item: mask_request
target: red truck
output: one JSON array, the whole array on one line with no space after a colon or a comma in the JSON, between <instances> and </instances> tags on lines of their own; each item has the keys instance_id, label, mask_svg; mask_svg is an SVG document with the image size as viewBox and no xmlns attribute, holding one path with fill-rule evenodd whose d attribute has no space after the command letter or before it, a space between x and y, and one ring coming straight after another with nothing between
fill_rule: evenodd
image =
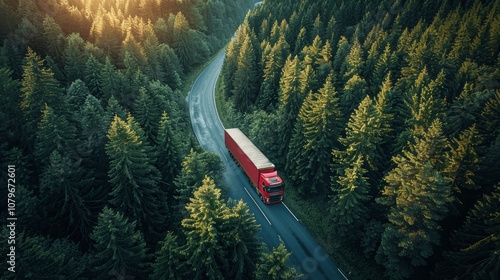
<instances>
[{"instance_id":1,"label":"red truck","mask_svg":"<svg viewBox=\"0 0 500 280\"><path fill-rule=\"evenodd\" d=\"M238 128L233 128L229 129L225 129L225 144L231 155L243 170L250 180L251 183L257 192L262 201L266 204L278 203L281 202L284 196L283 183L282 179L279 177L274 165Z\"/></svg>"}]
</instances>

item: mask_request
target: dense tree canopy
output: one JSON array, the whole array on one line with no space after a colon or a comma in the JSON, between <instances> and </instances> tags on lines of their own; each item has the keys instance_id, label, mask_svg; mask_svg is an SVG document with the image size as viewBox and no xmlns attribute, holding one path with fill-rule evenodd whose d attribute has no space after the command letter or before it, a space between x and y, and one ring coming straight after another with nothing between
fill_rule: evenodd
<instances>
[{"instance_id":1,"label":"dense tree canopy","mask_svg":"<svg viewBox=\"0 0 500 280\"><path fill-rule=\"evenodd\" d=\"M495 242L466 240L474 249L454 243L472 230L459 228L482 196L488 196L499 182L499 104L500 2L477 0L453 1L367 1L296 1L265 1L248 16L229 45L221 79L227 104L234 106L233 114L245 121L240 126L283 172L288 189L300 203L310 204L311 209L304 209L303 214L307 216L316 210L324 220L324 204L329 205L329 223L318 225L316 231L324 239L339 240L339 259L363 251L371 258L367 260L376 271L386 270L385 278L429 278L437 263L443 268L437 275L467 279L494 278L498 273L498 262L483 251ZM377 278L378 272L362 272L357 269L362 253L345 261L360 279ZM242 53L248 54L248 42L257 40L261 44L252 44L253 61L257 61L257 69L238 63ZM250 70L260 76L244 79L237 73ZM486 211L498 217L498 209L477 206L477 211ZM236 89L252 89L252 97L242 108L240 102L249 97L248 92ZM277 133L267 139L268 131L260 126L271 126ZM464 264L464 269L457 269L458 264ZM474 259L485 263L472 264Z\"/></svg>"}]
</instances>

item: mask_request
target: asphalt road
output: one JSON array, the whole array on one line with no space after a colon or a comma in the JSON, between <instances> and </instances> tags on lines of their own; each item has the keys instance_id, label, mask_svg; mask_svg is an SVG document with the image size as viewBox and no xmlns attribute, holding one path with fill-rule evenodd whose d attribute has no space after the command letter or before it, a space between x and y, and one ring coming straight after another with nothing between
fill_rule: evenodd
<instances>
[{"instance_id":1,"label":"asphalt road","mask_svg":"<svg viewBox=\"0 0 500 280\"><path fill-rule=\"evenodd\" d=\"M277 247L282 241L288 250L292 253L289 264L293 266L304 275L303 279L329 279L342 280L347 279L344 275L336 266L327 254L289 209L286 205L286 181L285 185L285 203L266 205L261 202L253 188L251 188L246 176L230 157L224 143L223 135L224 128L218 116L214 98L215 85L223 64L225 52L222 52L198 77L193 84L188 96L189 110L193 128L199 142L204 149L220 156L225 166L224 179L229 187L229 196L235 199L241 199L248 205L256 220L262 226L259 236L270 248Z\"/></svg>"}]
</instances>

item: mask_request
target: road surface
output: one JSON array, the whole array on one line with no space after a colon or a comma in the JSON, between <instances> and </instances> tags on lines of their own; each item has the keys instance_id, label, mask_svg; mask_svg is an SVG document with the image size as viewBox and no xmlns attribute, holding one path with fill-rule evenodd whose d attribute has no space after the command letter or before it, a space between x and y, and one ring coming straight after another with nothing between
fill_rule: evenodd
<instances>
[{"instance_id":1,"label":"road surface","mask_svg":"<svg viewBox=\"0 0 500 280\"><path fill-rule=\"evenodd\" d=\"M250 185L246 176L230 157L224 143L223 135L224 129L217 112L214 97L215 85L223 64L225 52L221 52L214 60L198 77L193 84L188 96L189 110L193 129L199 142L204 149L220 156L225 166L224 179L229 187L229 196L235 199L242 199L249 207L261 227L260 237L270 248L277 247L282 241L288 250L292 253L289 264L295 267L297 271L304 275L303 279L327 279L342 280L347 279L331 260L328 255L309 233L284 203L272 205L264 205L258 198L257 194ZM286 199L286 187L285 189L285 201Z\"/></svg>"}]
</instances>

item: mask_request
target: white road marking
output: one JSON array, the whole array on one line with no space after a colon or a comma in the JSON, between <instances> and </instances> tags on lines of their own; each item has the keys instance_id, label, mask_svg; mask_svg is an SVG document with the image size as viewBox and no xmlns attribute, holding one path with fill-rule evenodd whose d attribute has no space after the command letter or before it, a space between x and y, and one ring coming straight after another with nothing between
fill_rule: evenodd
<instances>
[{"instance_id":1,"label":"white road marking","mask_svg":"<svg viewBox=\"0 0 500 280\"><path fill-rule=\"evenodd\" d=\"M347 280L347 278L342 271L338 268L337 267L338 270L346 280Z\"/></svg>"},{"instance_id":2,"label":"white road marking","mask_svg":"<svg viewBox=\"0 0 500 280\"><path fill-rule=\"evenodd\" d=\"M219 147L220 150L222 155L224 156L226 163L228 160L228 159L225 154L222 148Z\"/></svg>"},{"instance_id":3,"label":"white road marking","mask_svg":"<svg viewBox=\"0 0 500 280\"><path fill-rule=\"evenodd\" d=\"M244 188L245 190L249 196L253 201L257 207L258 207L260 211L267 221L268 221L269 225L272 225L270 221L267 217L263 211L257 203L253 198L245 186Z\"/></svg>"},{"instance_id":4,"label":"white road marking","mask_svg":"<svg viewBox=\"0 0 500 280\"><path fill-rule=\"evenodd\" d=\"M286 205L283 201L281 202L290 213L296 220L298 223L299 221L299 220L292 212Z\"/></svg>"}]
</instances>

